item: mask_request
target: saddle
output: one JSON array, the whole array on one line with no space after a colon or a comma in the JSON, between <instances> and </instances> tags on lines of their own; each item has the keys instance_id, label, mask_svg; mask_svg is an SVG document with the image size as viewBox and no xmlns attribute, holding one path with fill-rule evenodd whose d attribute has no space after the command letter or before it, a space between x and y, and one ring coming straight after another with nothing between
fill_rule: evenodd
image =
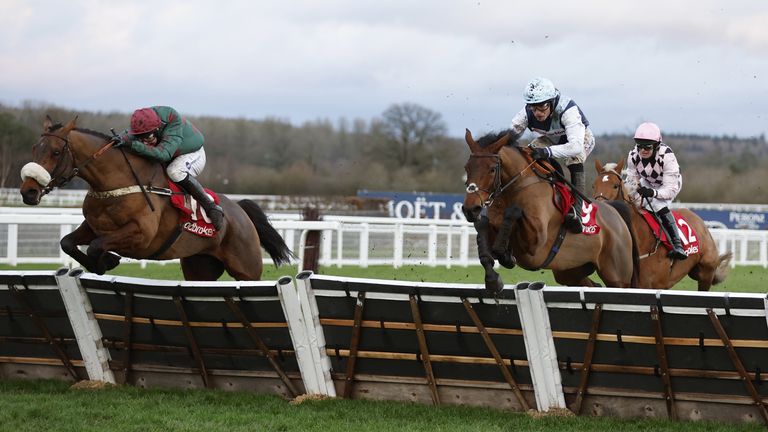
<instances>
[{"instance_id":1,"label":"saddle","mask_svg":"<svg viewBox=\"0 0 768 432\"><path fill-rule=\"evenodd\" d=\"M171 196L170 200L172 205L179 210L180 215L179 224L183 230L197 235L203 237L214 237L216 233L215 228L203 208L193 197L182 190L175 183L168 179L168 185L171 192ZM211 196L216 204L220 203L216 193L206 188L205 192Z\"/></svg>"},{"instance_id":2,"label":"saddle","mask_svg":"<svg viewBox=\"0 0 768 432\"><path fill-rule=\"evenodd\" d=\"M700 250L698 238L694 230L679 213L672 211L684 251L689 256L700 252ZM654 235L668 250L672 250L673 248L667 236L656 217L650 212L642 208L640 212Z\"/></svg>"},{"instance_id":3,"label":"saddle","mask_svg":"<svg viewBox=\"0 0 768 432\"><path fill-rule=\"evenodd\" d=\"M553 193L553 202L555 206L561 213L564 219L566 214L576 201L569 187L562 182L552 181ZM600 227L597 223L596 217L598 208L592 203L583 201L580 210L580 214L583 229L581 234L590 235L598 234L600 231Z\"/></svg>"}]
</instances>

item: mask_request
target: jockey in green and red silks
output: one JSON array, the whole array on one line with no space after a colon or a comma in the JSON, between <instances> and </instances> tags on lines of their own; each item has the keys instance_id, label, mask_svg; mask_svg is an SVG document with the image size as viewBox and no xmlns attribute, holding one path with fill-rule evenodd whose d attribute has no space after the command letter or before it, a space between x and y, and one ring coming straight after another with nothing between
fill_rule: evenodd
<instances>
[{"instance_id":1,"label":"jockey in green and red silks","mask_svg":"<svg viewBox=\"0 0 768 432\"><path fill-rule=\"evenodd\" d=\"M200 203L217 230L221 229L224 220L223 211L204 190L196 178L201 174L206 162L206 155L204 149L204 136L189 120L183 117L173 108L166 106L155 106L136 110L131 117L131 128L119 144L129 147L132 152L168 165L165 170L169 178L192 196Z\"/></svg>"}]
</instances>

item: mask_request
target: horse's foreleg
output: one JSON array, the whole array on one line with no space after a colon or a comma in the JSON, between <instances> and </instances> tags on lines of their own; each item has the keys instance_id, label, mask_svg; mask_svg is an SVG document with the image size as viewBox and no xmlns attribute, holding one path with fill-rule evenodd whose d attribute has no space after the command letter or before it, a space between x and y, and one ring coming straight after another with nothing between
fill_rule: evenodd
<instances>
[{"instance_id":1,"label":"horse's foreleg","mask_svg":"<svg viewBox=\"0 0 768 432\"><path fill-rule=\"evenodd\" d=\"M90 244L97 236L85 221L73 231L63 237L60 241L60 246L62 250L90 272L97 272L97 260L81 251L78 246Z\"/></svg>"},{"instance_id":2,"label":"horse's foreleg","mask_svg":"<svg viewBox=\"0 0 768 432\"><path fill-rule=\"evenodd\" d=\"M489 243L489 235L490 227L487 215L481 214L474 224L477 232L476 242L477 241L479 260L485 271L485 283L486 289L494 294L500 292L503 288L503 282L497 272L493 269L494 263L494 259L490 250Z\"/></svg>"},{"instance_id":3,"label":"horse's foreleg","mask_svg":"<svg viewBox=\"0 0 768 432\"><path fill-rule=\"evenodd\" d=\"M88 256L96 262L94 273L101 274L118 266L120 260L120 256L109 251L139 250L143 249L149 243L141 229L137 223L129 223L116 230L95 238L90 242L87 251Z\"/></svg>"},{"instance_id":4,"label":"horse's foreleg","mask_svg":"<svg viewBox=\"0 0 768 432\"><path fill-rule=\"evenodd\" d=\"M491 250L492 254L499 262L503 267L510 269L516 266L516 260L513 255L510 244L510 238L512 233L513 225L517 220L521 218L522 212L518 206L514 205L505 209L501 227L497 234Z\"/></svg>"}]
</instances>

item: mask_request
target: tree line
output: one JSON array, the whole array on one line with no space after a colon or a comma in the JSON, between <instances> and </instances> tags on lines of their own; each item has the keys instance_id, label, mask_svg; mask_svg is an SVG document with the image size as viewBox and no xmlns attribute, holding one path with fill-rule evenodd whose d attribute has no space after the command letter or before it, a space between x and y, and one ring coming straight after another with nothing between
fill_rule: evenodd
<instances>
[{"instance_id":1,"label":"tree line","mask_svg":"<svg viewBox=\"0 0 768 432\"><path fill-rule=\"evenodd\" d=\"M463 166L468 156L468 149L462 137L449 137L447 126L438 112L415 103L392 104L374 119L317 120L294 126L286 119L270 118L259 120L202 116L189 118L205 134L208 162L201 179L205 186L224 193L245 194L350 196L361 189L395 191L422 191L448 193L463 193ZM768 199L765 183L768 178L768 148L764 135L752 138L667 134L664 139L674 150L680 161L684 178L684 186L678 198L685 202L766 203ZM0 187L19 187L21 166L31 160L31 147L38 140L46 113L57 121L65 122L77 115L79 127L107 133L112 128L120 131L128 127L130 113L78 111L41 103L25 103L18 107L0 105ZM603 162L616 161L627 154L633 143L630 135L609 134L596 137L596 147L585 166L590 183L595 174L592 165L595 157ZM86 187L81 181L70 187Z\"/></svg>"}]
</instances>

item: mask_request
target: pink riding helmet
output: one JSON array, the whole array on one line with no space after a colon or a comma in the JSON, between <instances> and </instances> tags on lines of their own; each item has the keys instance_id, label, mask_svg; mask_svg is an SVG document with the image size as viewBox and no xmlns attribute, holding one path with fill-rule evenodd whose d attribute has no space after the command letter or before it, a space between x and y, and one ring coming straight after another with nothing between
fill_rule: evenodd
<instances>
[{"instance_id":1,"label":"pink riding helmet","mask_svg":"<svg viewBox=\"0 0 768 432\"><path fill-rule=\"evenodd\" d=\"M130 135L139 135L156 130L162 125L162 121L156 112L151 108L143 108L135 111L131 117L130 124L131 126Z\"/></svg>"},{"instance_id":2,"label":"pink riding helmet","mask_svg":"<svg viewBox=\"0 0 768 432\"><path fill-rule=\"evenodd\" d=\"M649 140L657 142L657 143L662 141L662 137L660 129L655 123L649 122L645 122L638 126L633 139L638 139Z\"/></svg>"}]
</instances>

